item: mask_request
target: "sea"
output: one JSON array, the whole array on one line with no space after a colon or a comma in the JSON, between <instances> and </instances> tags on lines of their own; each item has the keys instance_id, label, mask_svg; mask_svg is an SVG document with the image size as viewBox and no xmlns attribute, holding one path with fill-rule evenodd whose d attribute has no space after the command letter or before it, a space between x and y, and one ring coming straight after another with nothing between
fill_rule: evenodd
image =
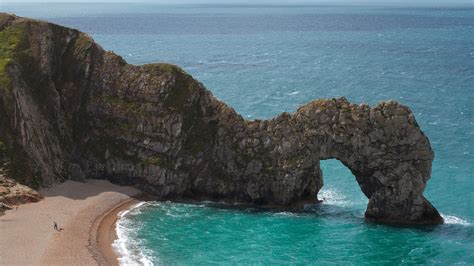
<instances>
[{"instance_id":1,"label":"sea","mask_svg":"<svg viewBox=\"0 0 474 266\"><path fill-rule=\"evenodd\" d=\"M408 265L417 264L440 265L474 265L474 5L433 7L427 6L333 5L167 5L148 3L12 3L0 1L0 11L50 21L86 32L105 48L121 55L127 62L138 65L155 62L168 62L179 65L200 81L218 98L228 104L247 119L266 119L285 111L292 113L301 105L318 98L346 97L352 102L374 105L380 101L393 99L410 107L422 129L430 139L435 155L432 174L425 191L426 196L442 214L446 223L440 226L408 228L368 223L363 219L367 201L351 172L336 160L323 161L324 185L319 197L325 199L321 205L307 206L304 212L278 212L212 202L190 204L167 202L145 202L121 213L117 226L118 238L114 244L123 265L215 265L242 264L271 265L286 264L307 265Z\"/></svg>"}]
</instances>

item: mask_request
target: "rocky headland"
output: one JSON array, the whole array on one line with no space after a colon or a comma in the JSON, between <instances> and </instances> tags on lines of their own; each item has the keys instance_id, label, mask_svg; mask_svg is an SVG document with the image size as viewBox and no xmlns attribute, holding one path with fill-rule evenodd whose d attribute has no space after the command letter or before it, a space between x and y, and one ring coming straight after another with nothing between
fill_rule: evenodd
<instances>
[{"instance_id":1,"label":"rocky headland","mask_svg":"<svg viewBox=\"0 0 474 266\"><path fill-rule=\"evenodd\" d=\"M372 108L365 104L351 104L345 98L313 101L301 107L293 114L284 113L270 120L245 120L231 108L215 98L203 85L177 66L162 63L138 66L127 64L120 56L104 50L87 35L76 30L41 21L27 19L7 14L0 14L0 165L5 177L34 188L51 185L69 179L80 181L86 178L107 179L115 183L135 186L162 199L176 200L189 199L209 199L297 209L308 203L317 202L317 195L324 183L319 160L336 158L351 170L364 194L369 200L365 216L369 221L403 224L440 224L444 219L422 194L430 176L433 155L428 138L422 132L409 108L393 101L383 102Z\"/></svg>"}]
</instances>

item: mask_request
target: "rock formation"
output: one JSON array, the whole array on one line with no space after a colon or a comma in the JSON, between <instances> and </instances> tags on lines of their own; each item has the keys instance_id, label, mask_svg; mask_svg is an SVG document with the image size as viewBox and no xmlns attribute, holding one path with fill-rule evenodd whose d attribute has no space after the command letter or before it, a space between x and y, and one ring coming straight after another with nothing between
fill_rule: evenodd
<instances>
[{"instance_id":1,"label":"rock formation","mask_svg":"<svg viewBox=\"0 0 474 266\"><path fill-rule=\"evenodd\" d=\"M1 216L5 209L13 209L14 206L27 203L41 201L42 197L39 193L28 187L20 184L14 180L6 177L2 169L0 169L0 214Z\"/></svg>"},{"instance_id":2,"label":"rock formation","mask_svg":"<svg viewBox=\"0 0 474 266\"><path fill-rule=\"evenodd\" d=\"M317 194L323 185L320 160L336 158L352 171L362 191L370 199L365 215L368 220L379 222L409 224L440 224L443 220L436 210L422 194L430 174L433 155L428 139L420 129L409 108L392 101L381 103L374 107L351 104L343 98L314 101L300 108L293 114L284 113L270 120L247 121L225 104L214 98L208 90L177 66L167 64L129 65L119 56L104 50L83 32L48 23L2 14L0 19L0 142L3 152L0 157L9 176L29 186L48 185L67 179L104 178L120 184L132 184L163 199L206 199L245 202L261 205L295 208L317 201Z\"/></svg>"}]
</instances>

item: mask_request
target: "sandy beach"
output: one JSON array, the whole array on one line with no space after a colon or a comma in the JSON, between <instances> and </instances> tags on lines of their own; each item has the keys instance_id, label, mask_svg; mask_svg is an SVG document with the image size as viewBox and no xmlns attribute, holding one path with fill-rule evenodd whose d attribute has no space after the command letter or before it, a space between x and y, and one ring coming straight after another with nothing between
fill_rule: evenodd
<instances>
[{"instance_id":1,"label":"sandy beach","mask_svg":"<svg viewBox=\"0 0 474 266\"><path fill-rule=\"evenodd\" d=\"M115 238L115 223L119 212L138 202L135 198L142 193L133 187L119 186L103 180L89 180L84 183L70 181L38 191L45 197L42 201L19 206L17 210L7 211L5 215L0 217L0 265L118 265L117 255L113 250L111 244ZM58 224L59 230L53 228L54 222Z\"/></svg>"}]
</instances>

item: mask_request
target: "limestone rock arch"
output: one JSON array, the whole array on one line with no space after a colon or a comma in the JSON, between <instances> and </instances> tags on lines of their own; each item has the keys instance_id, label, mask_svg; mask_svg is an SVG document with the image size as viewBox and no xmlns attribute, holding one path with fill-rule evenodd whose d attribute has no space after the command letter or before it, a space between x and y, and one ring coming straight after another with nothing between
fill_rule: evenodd
<instances>
[{"instance_id":1,"label":"limestone rock arch","mask_svg":"<svg viewBox=\"0 0 474 266\"><path fill-rule=\"evenodd\" d=\"M368 220L390 223L442 223L442 218L436 210L423 196L423 191L431 173L431 165L433 154L428 139L420 129L409 108L392 101L383 102L372 108L365 104L358 105L350 104L345 98L314 101L300 108L292 116L285 113L274 119L267 121L253 121L246 124L246 137L236 142L243 143L237 150L236 154L246 154L247 168L243 175L249 180L265 180L265 184L252 181L247 182L247 189L252 201L296 206L314 201L323 183L319 160L336 159L342 162L354 175L362 191L370 199L365 215Z\"/></svg>"},{"instance_id":2,"label":"limestone rock arch","mask_svg":"<svg viewBox=\"0 0 474 266\"><path fill-rule=\"evenodd\" d=\"M409 109L395 102L383 102L374 107L351 104L344 98L314 101L301 107L293 114L284 113L272 119L247 121L225 104L217 99L201 84L177 66L167 64L129 65L119 56L104 50L84 33L45 22L26 19L0 13L0 33L8 44L2 55L6 64L0 75L0 142L7 155L0 158L0 162L6 161L6 173L23 183L48 185L65 179L106 178L117 183L135 185L161 199L181 200L186 199L212 199L297 209L306 203L314 203L323 184L319 160L334 158L339 160L352 171L363 192L369 199L366 215L367 219L378 222L412 224L442 224L442 218L436 210L423 196L423 191L430 176L433 154L428 139L420 129Z\"/></svg>"}]
</instances>

